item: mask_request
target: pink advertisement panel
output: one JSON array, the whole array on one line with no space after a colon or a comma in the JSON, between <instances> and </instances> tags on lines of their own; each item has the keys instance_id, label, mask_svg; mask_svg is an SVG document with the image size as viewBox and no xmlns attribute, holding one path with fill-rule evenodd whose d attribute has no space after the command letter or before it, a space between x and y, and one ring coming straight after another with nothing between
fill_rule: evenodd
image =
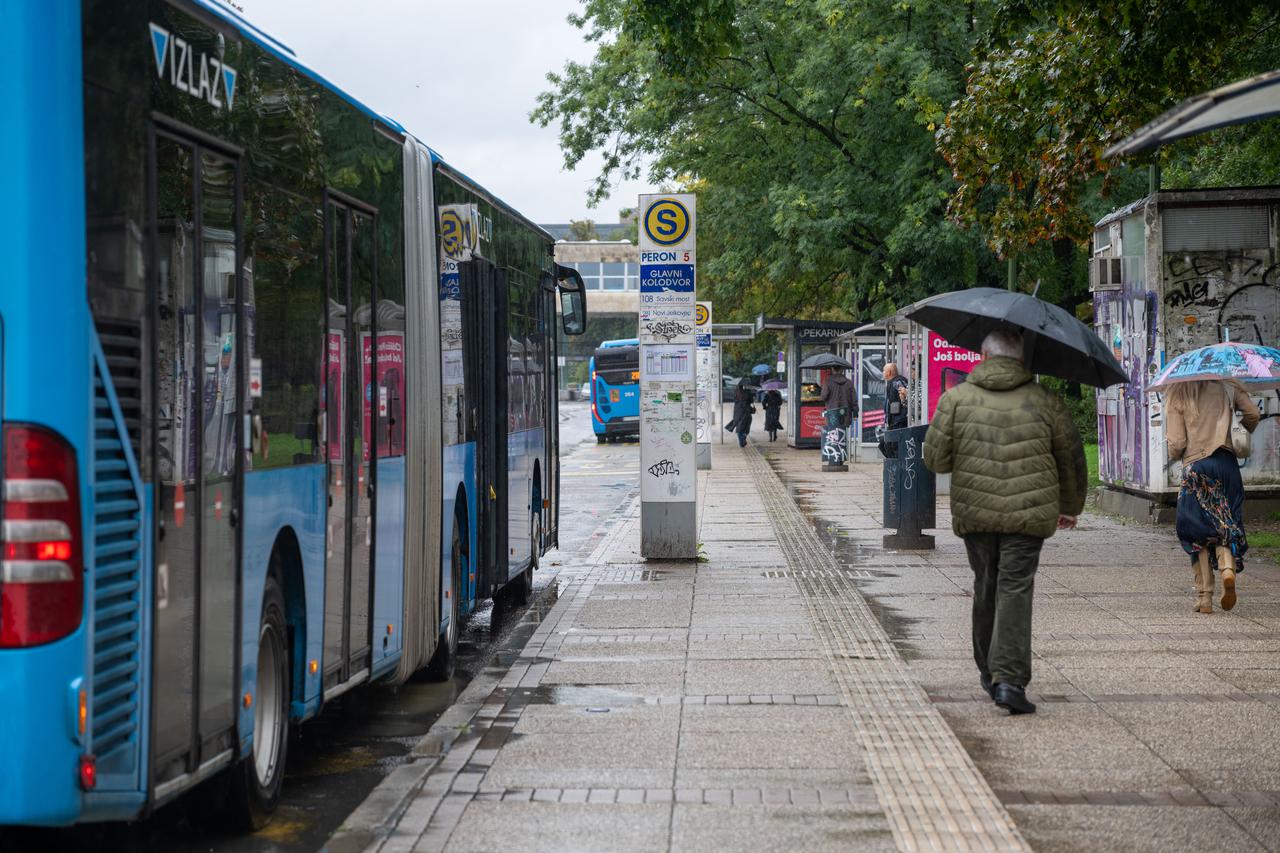
<instances>
[{"instance_id":1,"label":"pink advertisement panel","mask_svg":"<svg viewBox=\"0 0 1280 853\"><path fill-rule=\"evenodd\" d=\"M928 387L927 420L931 421L941 396L946 391L965 381L966 377L981 360L980 354L951 344L939 335L931 331L928 335L927 352Z\"/></svg>"},{"instance_id":2,"label":"pink advertisement panel","mask_svg":"<svg viewBox=\"0 0 1280 853\"><path fill-rule=\"evenodd\" d=\"M402 333L390 332L377 334L377 354L376 383L372 381L373 375L372 341L368 334L361 335L363 405L362 442L364 460L369 460L369 438L372 434L371 419L375 406L377 413L377 454L379 458L404 455L403 410L405 396L404 357L404 337Z\"/></svg>"},{"instance_id":3,"label":"pink advertisement panel","mask_svg":"<svg viewBox=\"0 0 1280 853\"><path fill-rule=\"evenodd\" d=\"M323 421L325 430L326 458L331 462L341 462L343 458L344 380L344 333L331 331L327 337L327 353L324 380L324 389L321 401L321 411L324 415Z\"/></svg>"}]
</instances>

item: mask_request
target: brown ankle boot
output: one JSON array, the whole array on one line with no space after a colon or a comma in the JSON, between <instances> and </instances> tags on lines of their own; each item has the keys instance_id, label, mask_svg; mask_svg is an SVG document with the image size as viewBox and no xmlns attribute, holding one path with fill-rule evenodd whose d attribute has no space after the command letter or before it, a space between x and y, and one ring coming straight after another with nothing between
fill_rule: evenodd
<instances>
[{"instance_id":1,"label":"brown ankle boot","mask_svg":"<svg viewBox=\"0 0 1280 853\"><path fill-rule=\"evenodd\" d=\"M1223 585L1223 592L1221 600L1222 609L1229 611L1235 606L1237 599L1235 588L1235 564L1233 556L1229 548L1217 547L1217 554L1218 563Z\"/></svg>"},{"instance_id":2,"label":"brown ankle boot","mask_svg":"<svg viewBox=\"0 0 1280 853\"><path fill-rule=\"evenodd\" d=\"M1210 557L1208 549L1202 549L1194 566L1195 578L1195 587L1197 595L1194 611L1200 613L1209 614L1213 612L1212 599L1214 588L1214 577L1212 568L1210 564Z\"/></svg>"}]
</instances>

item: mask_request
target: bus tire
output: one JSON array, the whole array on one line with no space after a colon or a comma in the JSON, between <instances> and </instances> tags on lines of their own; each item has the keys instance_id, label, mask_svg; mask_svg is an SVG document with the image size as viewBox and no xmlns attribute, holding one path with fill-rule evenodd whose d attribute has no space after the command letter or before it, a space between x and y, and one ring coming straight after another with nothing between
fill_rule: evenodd
<instances>
[{"instance_id":1,"label":"bus tire","mask_svg":"<svg viewBox=\"0 0 1280 853\"><path fill-rule=\"evenodd\" d=\"M451 553L451 576L452 580L449 609L450 616L448 624L440 639L437 649L427 667L427 675L430 680L443 682L452 679L455 670L461 618L460 591L462 587L462 569L466 554L466 547L459 522L456 515L453 522Z\"/></svg>"},{"instance_id":2,"label":"bus tire","mask_svg":"<svg viewBox=\"0 0 1280 853\"><path fill-rule=\"evenodd\" d=\"M252 751L234 770L227 805L230 819L243 831L255 831L266 825L278 802L283 782L288 748L290 671L287 628L283 595L275 576L269 576L265 585L260 623L254 703L254 733Z\"/></svg>"},{"instance_id":3,"label":"bus tire","mask_svg":"<svg viewBox=\"0 0 1280 853\"><path fill-rule=\"evenodd\" d=\"M596 434L597 443L602 445L607 442L607 436L603 434Z\"/></svg>"}]
</instances>

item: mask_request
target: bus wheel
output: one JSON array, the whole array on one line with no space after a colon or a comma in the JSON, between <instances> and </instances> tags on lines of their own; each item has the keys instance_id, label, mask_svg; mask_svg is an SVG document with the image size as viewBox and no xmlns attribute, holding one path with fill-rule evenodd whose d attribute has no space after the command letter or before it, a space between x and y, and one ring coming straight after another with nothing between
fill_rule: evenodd
<instances>
[{"instance_id":1,"label":"bus wheel","mask_svg":"<svg viewBox=\"0 0 1280 853\"><path fill-rule=\"evenodd\" d=\"M606 435L602 434L597 434L596 436L598 444L605 444L608 440Z\"/></svg>"},{"instance_id":2,"label":"bus wheel","mask_svg":"<svg viewBox=\"0 0 1280 853\"><path fill-rule=\"evenodd\" d=\"M254 717L253 747L250 755L240 763L234 772L228 804L231 818L242 830L251 831L263 828L277 805L283 781L288 742L289 712L289 658L283 596L275 578L269 576L265 588L259 636L255 693L253 697Z\"/></svg>"},{"instance_id":3,"label":"bus wheel","mask_svg":"<svg viewBox=\"0 0 1280 853\"><path fill-rule=\"evenodd\" d=\"M447 681L453 678L460 634L461 613L460 594L462 588L463 566L466 559L466 552L460 524L456 516L453 523L451 555L451 572L452 584L450 594L449 622L427 669L428 677L434 681Z\"/></svg>"}]
</instances>

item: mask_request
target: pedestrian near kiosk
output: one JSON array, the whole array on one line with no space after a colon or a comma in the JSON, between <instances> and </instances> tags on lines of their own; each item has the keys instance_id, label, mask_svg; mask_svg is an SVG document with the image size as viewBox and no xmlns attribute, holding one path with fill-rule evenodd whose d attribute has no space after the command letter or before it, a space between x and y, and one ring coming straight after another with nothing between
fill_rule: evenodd
<instances>
[{"instance_id":1,"label":"pedestrian near kiosk","mask_svg":"<svg viewBox=\"0 0 1280 853\"><path fill-rule=\"evenodd\" d=\"M847 429L857 416L858 410L854 385L844 373L843 368L833 367L823 383L821 390L821 398L827 411L840 410L844 412L841 418L841 426Z\"/></svg>"},{"instance_id":2,"label":"pedestrian near kiosk","mask_svg":"<svg viewBox=\"0 0 1280 853\"><path fill-rule=\"evenodd\" d=\"M1259 410L1238 382L1227 380L1202 380L1174 384L1167 390L1167 439L1170 464L1180 459L1184 465L1177 505L1176 530L1181 546L1191 558L1197 596L1195 610L1206 615L1213 612L1212 600L1215 587L1215 568L1221 576L1223 589L1221 601L1222 610L1230 610L1236 605L1236 574L1243 570L1243 558L1248 546L1243 523L1243 487L1231 434L1235 411L1241 412L1241 426L1251 434L1261 419Z\"/></svg>"},{"instance_id":3,"label":"pedestrian near kiosk","mask_svg":"<svg viewBox=\"0 0 1280 853\"><path fill-rule=\"evenodd\" d=\"M1031 634L1034 579L1043 542L1058 529L1073 528L1084 504L1087 473L1080 436L1062 399L1037 384L1023 362L1023 340L1017 331L999 329L988 334L981 347L983 359L965 383L943 394L927 433L924 448L924 463L937 474L951 473L952 530L964 539L973 577L972 644L981 684L997 705L1013 714L1035 713L1035 705L1026 698L1025 689L1031 678Z\"/></svg>"},{"instance_id":4,"label":"pedestrian near kiosk","mask_svg":"<svg viewBox=\"0 0 1280 853\"><path fill-rule=\"evenodd\" d=\"M883 375L886 383L884 411L886 430L904 429L908 424L907 406L909 382L899 371L897 364L893 362L887 362L883 370Z\"/></svg>"},{"instance_id":5,"label":"pedestrian near kiosk","mask_svg":"<svg viewBox=\"0 0 1280 853\"><path fill-rule=\"evenodd\" d=\"M780 411L783 402L781 393L775 389L770 389L765 393L762 404L765 414L764 429L768 432L770 442L776 441L777 433L782 427L780 419Z\"/></svg>"},{"instance_id":6,"label":"pedestrian near kiosk","mask_svg":"<svg viewBox=\"0 0 1280 853\"><path fill-rule=\"evenodd\" d=\"M745 447L755 409L753 403L753 396L744 379L740 383L735 393L733 414L731 424L733 430L737 435L740 447Z\"/></svg>"}]
</instances>

